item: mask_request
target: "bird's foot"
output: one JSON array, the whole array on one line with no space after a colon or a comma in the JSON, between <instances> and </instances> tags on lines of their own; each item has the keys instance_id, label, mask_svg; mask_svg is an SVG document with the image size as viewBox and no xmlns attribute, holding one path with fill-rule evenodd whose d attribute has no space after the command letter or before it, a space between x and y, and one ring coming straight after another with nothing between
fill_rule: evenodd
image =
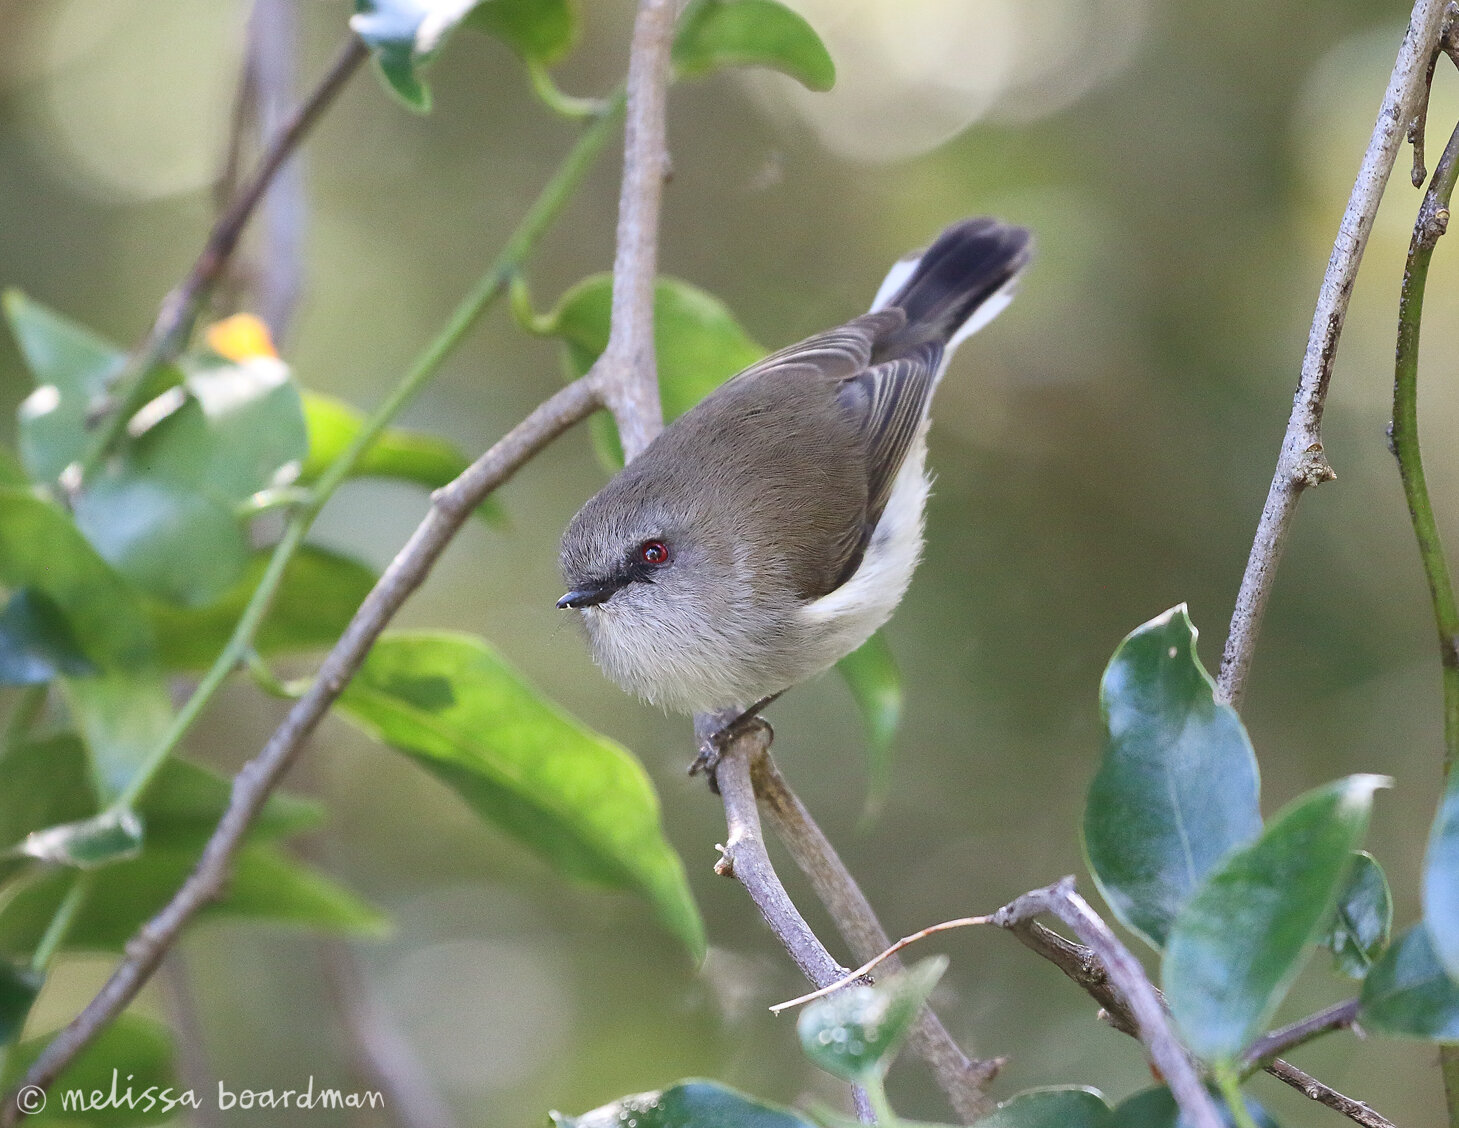
<instances>
[{"instance_id":1,"label":"bird's foot","mask_svg":"<svg viewBox=\"0 0 1459 1128\"><path fill-rule=\"evenodd\" d=\"M778 697L778 693L766 697L740 712L729 711L696 718L696 734L699 739L698 754L687 770L689 775L705 774L712 792L719 794L715 770L732 741L754 729L763 729L767 746L773 738L773 729L759 713Z\"/></svg>"}]
</instances>

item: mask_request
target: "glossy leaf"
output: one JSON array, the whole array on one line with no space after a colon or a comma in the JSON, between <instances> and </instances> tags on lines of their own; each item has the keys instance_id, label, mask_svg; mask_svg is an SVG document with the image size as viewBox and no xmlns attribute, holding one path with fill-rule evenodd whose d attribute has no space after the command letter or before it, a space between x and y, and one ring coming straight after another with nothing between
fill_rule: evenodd
<instances>
[{"instance_id":1,"label":"glossy leaf","mask_svg":"<svg viewBox=\"0 0 1459 1128\"><path fill-rule=\"evenodd\" d=\"M60 607L42 592L23 587L13 595L0 614L0 685L43 685L62 674L77 676L94 672L95 668L85 656Z\"/></svg>"},{"instance_id":2,"label":"glossy leaf","mask_svg":"<svg viewBox=\"0 0 1459 1128\"><path fill-rule=\"evenodd\" d=\"M355 895L317 871L290 858L270 843L246 845L236 857L223 897L201 911L196 920L249 920L351 934L380 935L387 926L382 915ZM66 938L65 950L118 952L139 927L165 906L198 863L201 843L184 846L168 844L150 845L137 857L108 866L103 879L95 881ZM27 882L17 890L0 919L0 951L27 952L35 948L72 880L65 870Z\"/></svg>"},{"instance_id":3,"label":"glossy leaf","mask_svg":"<svg viewBox=\"0 0 1459 1128\"><path fill-rule=\"evenodd\" d=\"M351 472L353 477L382 477L412 482L433 489L446 485L469 466L470 460L453 444L436 436L401 428L387 428L364 452ZM302 398L308 433L308 453L299 479L306 483L313 483L359 434L366 416L359 409L337 398L307 391ZM479 515L496 524L502 521L501 510L489 499L477 509Z\"/></svg>"},{"instance_id":4,"label":"glossy leaf","mask_svg":"<svg viewBox=\"0 0 1459 1128\"><path fill-rule=\"evenodd\" d=\"M474 5L464 22L465 26L484 32L503 42L524 59L547 65L560 61L575 44L580 29L576 0L488 0Z\"/></svg>"},{"instance_id":5,"label":"glossy leaf","mask_svg":"<svg viewBox=\"0 0 1459 1128\"><path fill-rule=\"evenodd\" d=\"M93 432L86 425L88 413L107 385L126 365L125 353L82 326L12 289L4 292L3 309L23 358L37 386L18 409L20 458L33 481L53 483L67 466L83 457Z\"/></svg>"},{"instance_id":6,"label":"glossy leaf","mask_svg":"<svg viewBox=\"0 0 1459 1128\"><path fill-rule=\"evenodd\" d=\"M43 976L29 969L0 958L0 1052L17 1039L21 1033L33 1003L43 982Z\"/></svg>"},{"instance_id":7,"label":"glossy leaf","mask_svg":"<svg viewBox=\"0 0 1459 1128\"><path fill-rule=\"evenodd\" d=\"M847 685L857 706L866 735L865 743L868 778L867 814L872 815L882 807L889 792L891 782L892 746L900 720L903 702L901 679L893 656L883 634L879 631L860 647L837 663L837 670Z\"/></svg>"},{"instance_id":8,"label":"glossy leaf","mask_svg":"<svg viewBox=\"0 0 1459 1128\"><path fill-rule=\"evenodd\" d=\"M1420 921L1400 935L1378 960L1364 980L1360 1001L1359 1022L1366 1030L1445 1043L1459 1043L1459 984L1446 973L1438 958L1429 930Z\"/></svg>"},{"instance_id":9,"label":"glossy leaf","mask_svg":"<svg viewBox=\"0 0 1459 1128\"><path fill-rule=\"evenodd\" d=\"M1424 920L1436 955L1454 981L1459 983L1459 767L1450 765L1446 787L1429 836L1423 879Z\"/></svg>"},{"instance_id":10,"label":"glossy leaf","mask_svg":"<svg viewBox=\"0 0 1459 1128\"><path fill-rule=\"evenodd\" d=\"M767 351L749 338L725 305L709 293L679 279L661 276L656 282L654 330L660 392L666 421L678 417L730 377L764 357ZM564 345L566 374L573 379L585 374L607 345L610 321L612 282L610 274L597 274L580 281L563 295L554 311L540 319L533 328L546 335L559 337ZM606 464L614 470L622 465L622 454L610 419L602 413L594 417L594 437Z\"/></svg>"},{"instance_id":11,"label":"glossy leaf","mask_svg":"<svg viewBox=\"0 0 1459 1128\"><path fill-rule=\"evenodd\" d=\"M624 1128L630 1124L638 1128L814 1128L813 1123L790 1111L761 1103L713 1081L685 1080L665 1090L632 1095L579 1116L567 1116L554 1111L549 1116L555 1128Z\"/></svg>"},{"instance_id":12,"label":"glossy leaf","mask_svg":"<svg viewBox=\"0 0 1459 1128\"><path fill-rule=\"evenodd\" d=\"M1346 884L1340 896L1332 925L1321 943L1333 952L1335 970L1353 979L1363 979L1389 942L1392 920L1392 900L1387 880L1377 861L1366 850L1355 853Z\"/></svg>"},{"instance_id":13,"label":"glossy leaf","mask_svg":"<svg viewBox=\"0 0 1459 1128\"><path fill-rule=\"evenodd\" d=\"M1112 1124L1118 1128L1192 1128L1190 1121L1182 1115L1169 1089L1165 1085L1136 1093L1119 1104L1114 1110ZM1279 1128L1269 1113L1252 1098L1243 1096L1248 1115L1257 1128ZM1239 1128L1230 1110L1218 1094L1213 1093L1217 1109L1228 1128Z\"/></svg>"},{"instance_id":14,"label":"glossy leaf","mask_svg":"<svg viewBox=\"0 0 1459 1128\"><path fill-rule=\"evenodd\" d=\"M410 756L457 792L477 814L529 847L567 876L642 893L654 905L660 919L700 959L704 951L703 927L680 862L660 830L658 800L643 769L624 748L590 730L540 696L478 638L444 632L386 634L338 701L342 712L373 735Z\"/></svg>"},{"instance_id":15,"label":"glossy leaf","mask_svg":"<svg viewBox=\"0 0 1459 1128\"><path fill-rule=\"evenodd\" d=\"M137 856L141 852L143 829L140 818L131 810L108 810L84 820L48 827L31 833L15 848L18 853L37 860L82 869L94 869Z\"/></svg>"},{"instance_id":16,"label":"glossy leaf","mask_svg":"<svg viewBox=\"0 0 1459 1128\"><path fill-rule=\"evenodd\" d=\"M1088 796L1083 825L1084 844L1089 865L1104 898L1121 921L1158 950L1165 942L1173 918L1219 861L1234 848L1254 840L1261 828L1257 761L1236 711L1215 700L1214 684L1195 653L1197 633L1182 604L1136 629L1119 645L1104 674L1099 695L1106 734L1102 759Z\"/></svg>"},{"instance_id":17,"label":"glossy leaf","mask_svg":"<svg viewBox=\"0 0 1459 1128\"><path fill-rule=\"evenodd\" d=\"M834 86L836 73L833 61L814 29L802 16L775 0L694 0L681 16L672 54L672 64L680 77L701 77L724 67L763 66L785 73L813 91L828 91Z\"/></svg>"},{"instance_id":18,"label":"glossy leaf","mask_svg":"<svg viewBox=\"0 0 1459 1128\"><path fill-rule=\"evenodd\" d=\"M177 1105L184 1091L175 1075L170 1034L164 1024L126 1012L101 1031L52 1084L44 1110L24 1117L26 1128L87 1125L91 1128L140 1128L147 1125L178 1122L186 1114L176 1110L190 1105ZM58 1032L53 1031L19 1044L7 1060L3 1086L8 1092ZM198 1101L209 1099L206 1092L198 1094ZM126 1100L129 1086L132 1100Z\"/></svg>"},{"instance_id":19,"label":"glossy leaf","mask_svg":"<svg viewBox=\"0 0 1459 1128\"><path fill-rule=\"evenodd\" d=\"M1254 844L1235 851L1222 862L1180 912L1169 933L1161 976L1168 1003L1188 1047L1199 1057L1217 1066L1232 1064L1267 1025L1316 942L1326 933L1357 847L1365 835L1375 791L1391 782L1382 776L1354 775L1311 791L1283 809Z\"/></svg>"},{"instance_id":20,"label":"glossy leaf","mask_svg":"<svg viewBox=\"0 0 1459 1128\"><path fill-rule=\"evenodd\" d=\"M882 978L876 985L853 985L807 1006L797 1023L797 1031L803 1051L816 1066L844 1080L858 1082L881 1077L890 1066L920 1010L948 966L948 958L937 955Z\"/></svg>"},{"instance_id":21,"label":"glossy leaf","mask_svg":"<svg viewBox=\"0 0 1459 1128\"><path fill-rule=\"evenodd\" d=\"M265 656L290 654L332 646L376 581L376 575L365 564L321 548L306 545L297 551L286 567L283 581L254 640L255 650ZM225 645L264 572L271 553L254 553L241 579L215 601L203 607L189 609L150 600L145 606L157 638L158 658L164 667L175 670L200 670L210 665Z\"/></svg>"},{"instance_id":22,"label":"glossy leaf","mask_svg":"<svg viewBox=\"0 0 1459 1128\"><path fill-rule=\"evenodd\" d=\"M1077 1086L1062 1086L1028 1090L1000 1103L993 1112L977 1121L980 1128L1116 1128L1126 1128L1123 1121L1116 1121L1104 1096L1096 1089Z\"/></svg>"}]
</instances>

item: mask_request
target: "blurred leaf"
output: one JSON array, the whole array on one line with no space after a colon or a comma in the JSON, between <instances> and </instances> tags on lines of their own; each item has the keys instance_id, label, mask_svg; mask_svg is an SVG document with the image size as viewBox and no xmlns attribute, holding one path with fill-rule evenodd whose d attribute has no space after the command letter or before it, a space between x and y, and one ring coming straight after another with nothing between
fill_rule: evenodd
<instances>
[{"instance_id":1,"label":"blurred leaf","mask_svg":"<svg viewBox=\"0 0 1459 1128\"><path fill-rule=\"evenodd\" d=\"M1437 811L1428 842L1423 880L1424 920L1436 955L1454 981L1459 982L1459 766L1451 765L1448 771L1446 788Z\"/></svg>"},{"instance_id":2,"label":"blurred leaf","mask_svg":"<svg viewBox=\"0 0 1459 1128\"><path fill-rule=\"evenodd\" d=\"M7 447L0 445L0 486L24 486L29 483L29 479L16 454Z\"/></svg>"},{"instance_id":3,"label":"blurred leaf","mask_svg":"<svg viewBox=\"0 0 1459 1128\"><path fill-rule=\"evenodd\" d=\"M464 20L464 24L501 40L522 58L547 65L560 61L576 43L579 27L576 0L488 0L474 6Z\"/></svg>"},{"instance_id":4,"label":"blurred leaf","mask_svg":"<svg viewBox=\"0 0 1459 1128\"><path fill-rule=\"evenodd\" d=\"M1060 1086L1028 1090L1000 1103L993 1112L977 1121L980 1128L1115 1128L1127 1128L1124 1122L1113 1118L1108 1103L1097 1089L1079 1086Z\"/></svg>"},{"instance_id":5,"label":"blurred leaf","mask_svg":"<svg viewBox=\"0 0 1459 1128\"><path fill-rule=\"evenodd\" d=\"M1249 739L1235 711L1215 699L1213 682L1198 660L1195 630L1182 604L1137 628L1118 647L1103 676L1100 699L1106 734L1102 760L1088 795L1083 829L1086 858L1103 896L1121 921L1158 950L1165 942L1173 919L1221 858L1261 833L1258 767Z\"/></svg>"},{"instance_id":6,"label":"blurred leaf","mask_svg":"<svg viewBox=\"0 0 1459 1128\"><path fill-rule=\"evenodd\" d=\"M763 1104L712 1081L685 1080L665 1090L629 1096L575 1118L553 1111L549 1116L556 1128L624 1128L630 1124L640 1128L814 1128L813 1124L790 1111Z\"/></svg>"},{"instance_id":7,"label":"blurred leaf","mask_svg":"<svg viewBox=\"0 0 1459 1128\"><path fill-rule=\"evenodd\" d=\"M273 845L254 842L238 853L222 898L202 910L195 920L242 919L368 936L379 935L386 927L385 917L359 897L313 869L286 856ZM119 951L138 928L164 907L196 866L202 845L148 844L140 856L108 866L104 879L96 881L65 939L65 951ZM17 953L33 951L69 887L70 875L64 870L41 876L17 889L0 918L0 951Z\"/></svg>"},{"instance_id":8,"label":"blurred leaf","mask_svg":"<svg viewBox=\"0 0 1459 1128\"><path fill-rule=\"evenodd\" d=\"M1315 944L1328 928L1354 852L1366 833L1374 792L1391 781L1377 775L1354 775L1311 791L1281 810L1256 843L1229 854L1182 909L1170 929L1161 977L1169 1006L1192 1053L1215 1066L1230 1065L1266 1026Z\"/></svg>"},{"instance_id":9,"label":"blurred leaf","mask_svg":"<svg viewBox=\"0 0 1459 1128\"><path fill-rule=\"evenodd\" d=\"M29 969L15 965L6 960L0 959L0 1050L14 1042L21 1033L33 1002L43 982L43 976Z\"/></svg>"},{"instance_id":10,"label":"blurred leaf","mask_svg":"<svg viewBox=\"0 0 1459 1128\"><path fill-rule=\"evenodd\" d=\"M84 654L105 668L145 666L152 657L152 635L137 594L95 551L64 512L27 489L0 488L0 582L11 589L28 588L43 593L61 609Z\"/></svg>"},{"instance_id":11,"label":"blurred leaf","mask_svg":"<svg viewBox=\"0 0 1459 1128\"><path fill-rule=\"evenodd\" d=\"M94 672L94 667L81 650L76 638L59 606L42 592L25 587L15 592L0 614L0 685L41 685L62 674L79 675Z\"/></svg>"},{"instance_id":12,"label":"blurred leaf","mask_svg":"<svg viewBox=\"0 0 1459 1128\"><path fill-rule=\"evenodd\" d=\"M0 751L0 779L5 783L0 789L0 853L18 845L30 833L54 825L82 820L96 812L96 800L87 772L87 759L82 743L74 734L64 733L43 739L9 744ZM14 859L0 859L0 882L24 863Z\"/></svg>"},{"instance_id":13,"label":"blurred leaf","mask_svg":"<svg viewBox=\"0 0 1459 1128\"><path fill-rule=\"evenodd\" d=\"M581 725L533 690L481 640L457 633L389 633L379 641L338 702L342 712L377 738L406 753L457 792L476 813L537 852L563 874L607 886L635 890L650 899L662 922L701 960L704 953L703 927L679 858L661 835L658 801L646 773L625 749Z\"/></svg>"},{"instance_id":14,"label":"blurred leaf","mask_svg":"<svg viewBox=\"0 0 1459 1128\"><path fill-rule=\"evenodd\" d=\"M1120 1128L1192 1128L1189 1120L1182 1116L1173 1096L1166 1086L1140 1091L1126 1099L1114 1109L1112 1124ZM1278 1128L1276 1121L1255 1100L1244 1096L1243 1100L1251 1120L1259 1128ZM1239 1128L1229 1108L1218 1094L1213 1093L1217 1107L1225 1124L1232 1128Z\"/></svg>"},{"instance_id":15,"label":"blurred leaf","mask_svg":"<svg viewBox=\"0 0 1459 1128\"><path fill-rule=\"evenodd\" d=\"M109 381L127 365L125 353L85 328L25 296L12 288L3 294L4 311L21 353L38 388L18 408L20 457L32 480L53 483L68 465L82 458L92 434L86 424L88 412Z\"/></svg>"},{"instance_id":16,"label":"blurred leaf","mask_svg":"<svg viewBox=\"0 0 1459 1128\"><path fill-rule=\"evenodd\" d=\"M1357 851L1345 887L1340 895L1332 925L1321 943L1333 952L1335 970L1353 979L1363 979L1389 942L1392 920L1392 902L1388 882L1378 862L1367 851Z\"/></svg>"},{"instance_id":17,"label":"blurred leaf","mask_svg":"<svg viewBox=\"0 0 1459 1128\"><path fill-rule=\"evenodd\" d=\"M723 67L765 66L791 76L813 91L828 91L835 85L835 64L815 31L803 17L775 0L694 0L682 14L672 52L672 62L679 76L690 78L704 76Z\"/></svg>"},{"instance_id":18,"label":"blurred leaf","mask_svg":"<svg viewBox=\"0 0 1459 1128\"><path fill-rule=\"evenodd\" d=\"M231 799L232 781L201 765L171 756L162 766L138 806L138 812L144 821L146 846L165 845L200 847L214 831ZM282 791L274 791L248 829L250 842L285 836L319 828L325 811L316 801Z\"/></svg>"},{"instance_id":19,"label":"blurred leaf","mask_svg":"<svg viewBox=\"0 0 1459 1128\"><path fill-rule=\"evenodd\" d=\"M655 346L661 398L666 421L676 418L733 375L763 358L767 351L750 339L724 304L710 294L686 282L670 277L658 278L655 293ZM560 338L564 342L567 371L571 379L585 374L605 348L609 334L612 288L611 274L597 274L580 281L563 295L555 309L536 324L537 331ZM593 417L594 437L605 463L614 470L622 465L622 454L610 417L600 412Z\"/></svg>"},{"instance_id":20,"label":"blurred leaf","mask_svg":"<svg viewBox=\"0 0 1459 1128\"><path fill-rule=\"evenodd\" d=\"M87 1125L93 1128L130 1128L176 1121L178 1114L171 1105L183 1094L174 1071L170 1034L163 1024L126 1012L104 1028L54 1082L44 1111L23 1117L26 1128ZM9 1091L59 1031L53 1031L21 1043L7 1060L3 1087ZM89 1099L93 1093L101 1095L89 1112L78 1109L76 1101ZM125 1099L129 1085L133 1100Z\"/></svg>"},{"instance_id":21,"label":"blurred leaf","mask_svg":"<svg viewBox=\"0 0 1459 1128\"><path fill-rule=\"evenodd\" d=\"M152 634L136 591L102 560L63 511L27 490L0 487L0 584L39 591L61 608L84 653L102 668L96 675L63 679L63 687L91 752L94 778L104 801L118 795L168 727L171 716L170 700L154 659Z\"/></svg>"},{"instance_id":22,"label":"blurred leaf","mask_svg":"<svg viewBox=\"0 0 1459 1128\"><path fill-rule=\"evenodd\" d=\"M866 756L869 785L866 807L868 816L880 810L889 792L891 782L892 746L901 715L903 700L901 680L894 658L883 634L875 633L861 647L837 662L837 669L855 700L866 735Z\"/></svg>"},{"instance_id":23,"label":"blurred leaf","mask_svg":"<svg viewBox=\"0 0 1459 1128\"><path fill-rule=\"evenodd\" d=\"M1420 921L1400 935L1377 961L1364 980L1358 1019L1364 1029L1394 1035L1412 1037L1438 1042L1459 1043L1459 984L1447 975L1437 957L1429 930Z\"/></svg>"},{"instance_id":24,"label":"blurred leaf","mask_svg":"<svg viewBox=\"0 0 1459 1128\"><path fill-rule=\"evenodd\" d=\"M295 653L332 646L374 584L377 576L364 564L322 548L305 545L289 561L281 584L254 641L256 651L265 656ZM226 644L265 570L272 552L254 553L242 578L214 602L199 608L182 608L153 601L146 607L156 634L159 658L166 669L199 670L208 667Z\"/></svg>"},{"instance_id":25,"label":"blurred leaf","mask_svg":"<svg viewBox=\"0 0 1459 1128\"><path fill-rule=\"evenodd\" d=\"M193 607L212 601L237 580L248 563L250 549L237 508L253 494L294 475L308 448L300 396L283 363L266 356L244 362L188 360L185 381L140 408L132 423L145 420L145 429L131 439L120 458L109 461L88 483L73 505L77 524L100 554L144 591L166 600Z\"/></svg>"},{"instance_id":26,"label":"blurred leaf","mask_svg":"<svg viewBox=\"0 0 1459 1128\"><path fill-rule=\"evenodd\" d=\"M832 1075L854 1083L882 1077L890 1065L921 1008L948 966L946 956L935 956L884 977L873 986L853 985L808 1005L799 1018L796 1029L803 1050L814 1064Z\"/></svg>"},{"instance_id":27,"label":"blurred leaf","mask_svg":"<svg viewBox=\"0 0 1459 1128\"><path fill-rule=\"evenodd\" d=\"M41 861L83 869L93 869L136 857L142 849L143 827L138 816L132 810L107 810L89 818L33 831L15 848L16 852Z\"/></svg>"},{"instance_id":28,"label":"blurred leaf","mask_svg":"<svg viewBox=\"0 0 1459 1128\"><path fill-rule=\"evenodd\" d=\"M351 472L352 477L383 477L413 482L432 489L446 485L470 465L470 460L448 441L425 433L399 428L387 428L365 451ZM300 477L303 482L313 483L357 436L365 419L364 412L341 400L314 392L305 392L303 403L308 432L308 453ZM500 507L489 497L477 510L478 515L495 524L504 523Z\"/></svg>"}]
</instances>

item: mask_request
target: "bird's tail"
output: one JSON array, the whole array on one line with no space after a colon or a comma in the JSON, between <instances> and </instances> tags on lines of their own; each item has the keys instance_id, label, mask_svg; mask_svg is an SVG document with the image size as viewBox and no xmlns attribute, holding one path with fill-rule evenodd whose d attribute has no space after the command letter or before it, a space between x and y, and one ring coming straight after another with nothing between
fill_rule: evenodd
<instances>
[{"instance_id":1,"label":"bird's tail","mask_svg":"<svg viewBox=\"0 0 1459 1128\"><path fill-rule=\"evenodd\" d=\"M894 356L927 341L942 342L947 356L966 338L988 323L1011 302L1018 278L1032 257L1032 236L1027 229L986 217L963 220L947 228L928 249L904 258L893 267L879 290L871 309L898 307L906 313L906 325L891 337L883 351Z\"/></svg>"}]
</instances>

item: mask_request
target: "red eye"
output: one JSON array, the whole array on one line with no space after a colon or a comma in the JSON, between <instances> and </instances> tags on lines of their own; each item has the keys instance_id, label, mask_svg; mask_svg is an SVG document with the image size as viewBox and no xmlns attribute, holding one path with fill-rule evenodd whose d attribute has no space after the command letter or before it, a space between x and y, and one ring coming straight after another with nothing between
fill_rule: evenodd
<instances>
[{"instance_id":1,"label":"red eye","mask_svg":"<svg viewBox=\"0 0 1459 1128\"><path fill-rule=\"evenodd\" d=\"M639 552L641 560L646 564L658 566L668 563L670 556L669 548L664 542L657 540L645 541L640 547Z\"/></svg>"}]
</instances>

